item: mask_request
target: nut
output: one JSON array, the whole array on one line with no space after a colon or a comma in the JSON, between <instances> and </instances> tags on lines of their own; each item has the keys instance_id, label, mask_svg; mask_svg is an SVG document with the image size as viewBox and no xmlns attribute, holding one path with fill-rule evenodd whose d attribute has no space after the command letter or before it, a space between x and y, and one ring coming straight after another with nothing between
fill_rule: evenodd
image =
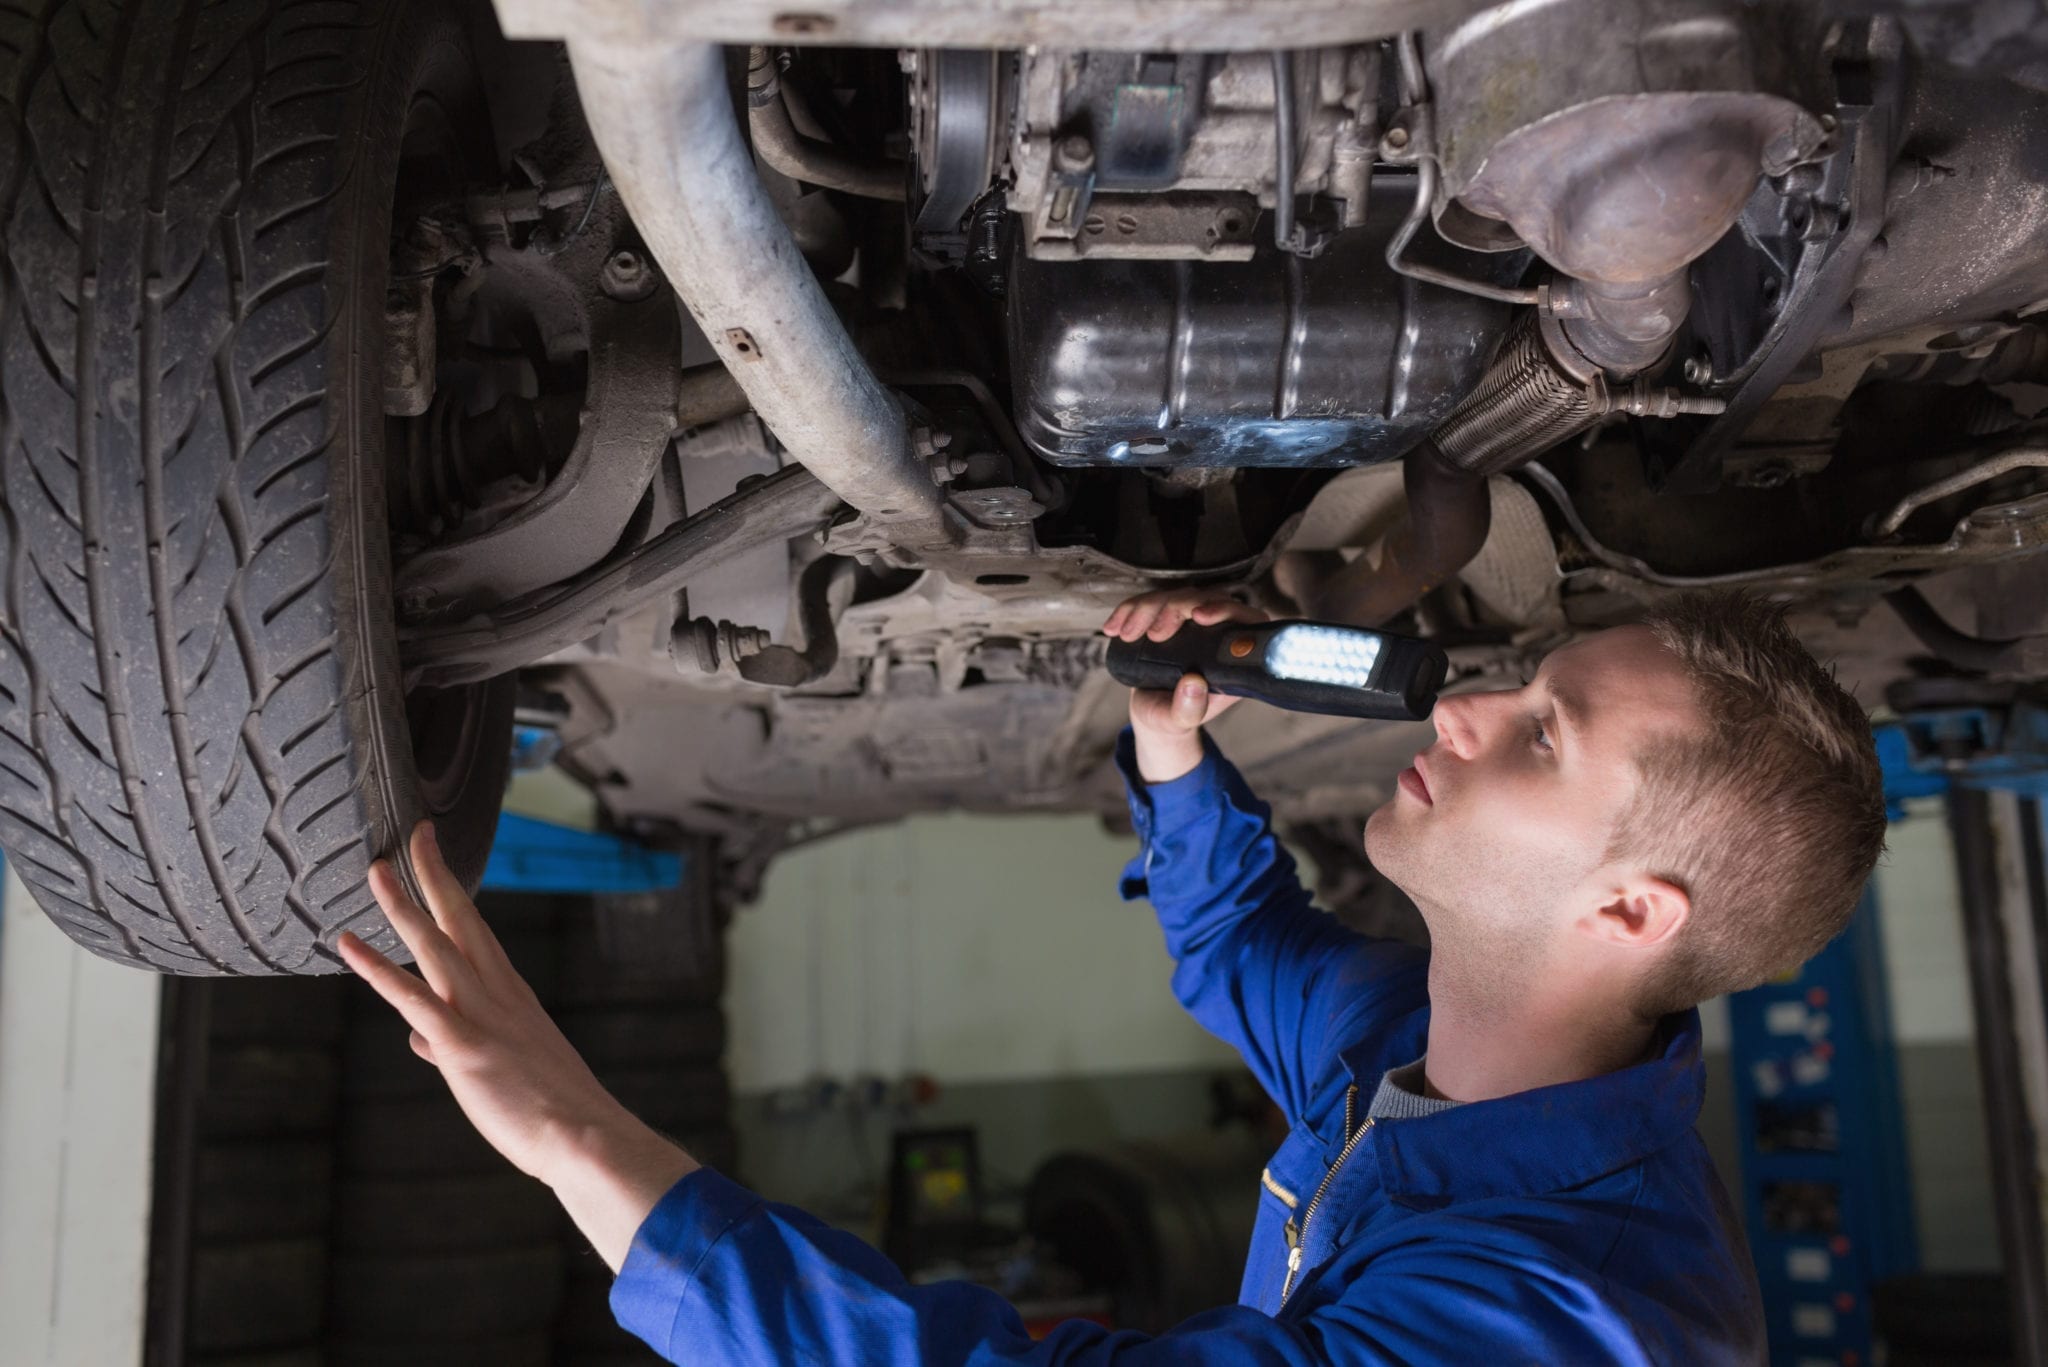
<instances>
[{"instance_id":1,"label":"nut","mask_svg":"<svg viewBox=\"0 0 2048 1367\"><path fill-rule=\"evenodd\" d=\"M607 296L627 303L643 299L652 293L657 283L657 277L649 262L636 251L621 249L608 257L601 271L600 284Z\"/></svg>"},{"instance_id":2,"label":"nut","mask_svg":"<svg viewBox=\"0 0 2048 1367\"><path fill-rule=\"evenodd\" d=\"M1069 173L1079 173L1089 169L1094 165L1095 156L1092 144L1085 136L1074 134L1061 139L1056 145L1054 151L1054 163L1057 170Z\"/></svg>"}]
</instances>

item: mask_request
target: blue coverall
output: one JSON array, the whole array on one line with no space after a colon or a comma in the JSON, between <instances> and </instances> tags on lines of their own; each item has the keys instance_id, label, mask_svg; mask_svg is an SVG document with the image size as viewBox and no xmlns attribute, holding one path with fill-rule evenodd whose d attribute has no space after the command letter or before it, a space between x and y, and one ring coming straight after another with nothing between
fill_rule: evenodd
<instances>
[{"instance_id":1,"label":"blue coverall","mask_svg":"<svg viewBox=\"0 0 2048 1367\"><path fill-rule=\"evenodd\" d=\"M1540 1364L1760 1362L1764 1349L1757 1283L1729 1201L1693 1128L1704 1088L1696 1010L1662 1020L1653 1058L1615 1073L1407 1119L1362 1124L1381 1073L1423 1055L1428 1011L1424 953L1355 934L1313 907L1260 802L1209 740L1198 769L1164 785L1141 782L1128 729L1117 744L1140 852L1123 874L1123 896L1151 898L1175 964L1173 991L1204 1027L1235 1046L1292 1126L1253 1193L1260 1205L1238 1304L1198 1313L1157 1338L1069 1320L1034 1342L998 1293L960 1281L913 1286L872 1246L791 1206L764 1200L711 1168L678 1180L641 1225L610 1296L618 1320L676 1364L1122 1364ZM1292 1244L1299 1242L1299 1266L1282 1302ZM1347 1153L1346 1115L1357 1117Z\"/></svg>"}]
</instances>

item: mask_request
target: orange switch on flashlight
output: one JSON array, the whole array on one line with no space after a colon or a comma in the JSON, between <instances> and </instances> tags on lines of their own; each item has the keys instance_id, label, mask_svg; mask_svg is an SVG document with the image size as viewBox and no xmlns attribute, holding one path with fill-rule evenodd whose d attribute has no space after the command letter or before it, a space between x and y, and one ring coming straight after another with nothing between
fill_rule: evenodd
<instances>
[{"instance_id":1,"label":"orange switch on flashlight","mask_svg":"<svg viewBox=\"0 0 2048 1367\"><path fill-rule=\"evenodd\" d=\"M1228 648L1229 654L1234 658L1242 659L1252 653L1255 643L1252 637L1241 635L1231 639Z\"/></svg>"}]
</instances>

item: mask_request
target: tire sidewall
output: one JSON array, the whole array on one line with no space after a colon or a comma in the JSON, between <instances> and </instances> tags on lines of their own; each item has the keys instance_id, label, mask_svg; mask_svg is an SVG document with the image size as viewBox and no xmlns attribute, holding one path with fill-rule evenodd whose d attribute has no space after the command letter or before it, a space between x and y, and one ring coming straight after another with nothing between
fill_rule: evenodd
<instances>
[{"instance_id":1,"label":"tire sidewall","mask_svg":"<svg viewBox=\"0 0 2048 1367\"><path fill-rule=\"evenodd\" d=\"M438 811L428 811L418 781L399 659L386 486L386 419L383 411L384 299L388 281L395 190L404 136L413 100L429 91L449 113L474 165L486 169L494 156L484 95L466 25L453 6L438 0L398 0L379 17L382 29L352 136L358 157L331 222L332 305L343 311L330 333L328 372L337 430L330 480L338 629L353 674L346 704L370 814L372 849L390 853L417 899L407 837L416 822L432 816L444 856L466 889L477 887L490 847L509 766L513 681L509 676L476 686L479 731L503 738L494 746L483 733L461 794Z\"/></svg>"}]
</instances>

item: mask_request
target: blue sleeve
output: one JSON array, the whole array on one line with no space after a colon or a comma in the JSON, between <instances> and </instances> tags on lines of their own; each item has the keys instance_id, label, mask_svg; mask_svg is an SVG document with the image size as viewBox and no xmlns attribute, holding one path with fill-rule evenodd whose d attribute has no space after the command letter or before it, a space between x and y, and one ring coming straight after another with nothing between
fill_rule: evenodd
<instances>
[{"instance_id":1,"label":"blue sleeve","mask_svg":"<svg viewBox=\"0 0 2048 1367\"><path fill-rule=\"evenodd\" d=\"M1204 731L1204 758L1192 772L1170 782L1148 785L1137 773L1133 733L1127 726L1117 741L1116 762L1127 787L1138 853L1125 870L1119 887L1124 899L1150 898L1176 966L1171 985L1178 999L1203 1027L1234 1047L1291 1123L1301 1119L1326 1056L1353 1041L1329 1038L1333 1026L1361 1030L1375 998L1397 982L1414 992L1416 954L1398 942L1365 938L1314 906L1291 857L1272 830L1268 805L1257 799Z\"/></svg>"},{"instance_id":2,"label":"blue sleeve","mask_svg":"<svg viewBox=\"0 0 2048 1367\"><path fill-rule=\"evenodd\" d=\"M957 1280L913 1285L872 1246L793 1207L764 1200L711 1168L698 1168L673 1186L641 1225L610 1295L617 1320L670 1362L698 1367L779 1367L792 1363L935 1367L1146 1367L1269 1364L1273 1367L1362 1367L1498 1357L1504 1361L1642 1363L1626 1330L1588 1288L1518 1265L1448 1249L1423 1251L1411 1272L1382 1276L1372 1269L1349 1285L1341 1298L1290 1323L1240 1304L1203 1311L1157 1337L1076 1320L1059 1323L1041 1339L1030 1339L1016 1310L993 1290Z\"/></svg>"}]
</instances>

